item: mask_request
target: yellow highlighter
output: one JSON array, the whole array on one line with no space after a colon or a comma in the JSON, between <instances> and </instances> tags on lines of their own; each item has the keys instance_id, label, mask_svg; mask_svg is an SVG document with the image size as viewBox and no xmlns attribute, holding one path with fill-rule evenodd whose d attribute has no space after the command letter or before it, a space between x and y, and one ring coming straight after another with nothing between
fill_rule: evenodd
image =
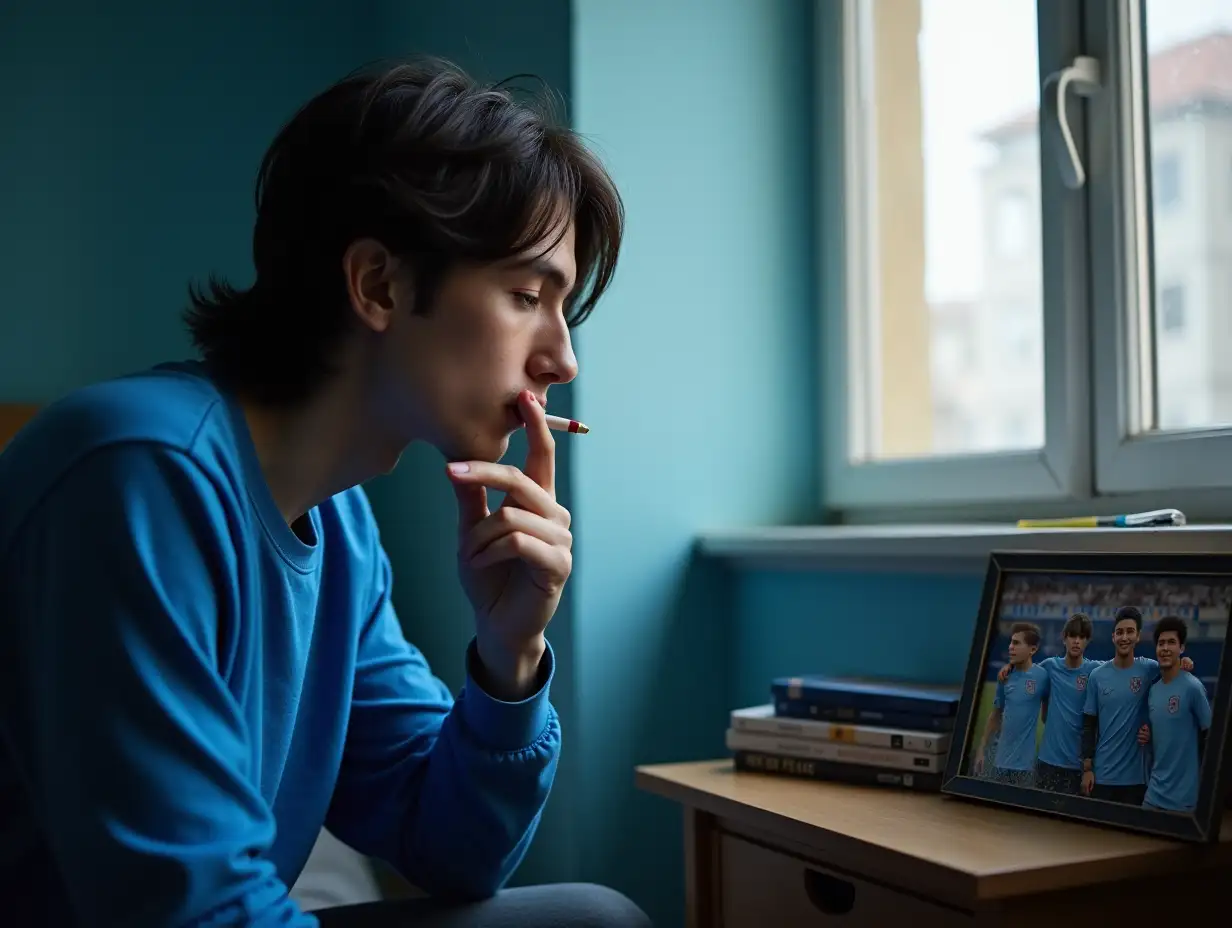
<instances>
[{"instance_id":1,"label":"yellow highlighter","mask_svg":"<svg viewBox=\"0 0 1232 928\"><path fill-rule=\"evenodd\" d=\"M1090 528L1113 527L1124 528L1170 526L1182 526L1186 524L1186 516L1178 509L1161 509L1146 512L1107 516L1087 516L1068 518L1042 519L1022 519L1017 522L1017 528Z\"/></svg>"}]
</instances>

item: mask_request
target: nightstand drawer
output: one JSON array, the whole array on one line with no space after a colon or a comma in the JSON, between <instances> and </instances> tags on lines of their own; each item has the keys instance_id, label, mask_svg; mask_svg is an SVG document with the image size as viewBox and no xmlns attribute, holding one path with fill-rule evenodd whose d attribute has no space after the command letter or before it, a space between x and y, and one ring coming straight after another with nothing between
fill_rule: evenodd
<instances>
[{"instance_id":1,"label":"nightstand drawer","mask_svg":"<svg viewBox=\"0 0 1232 928\"><path fill-rule=\"evenodd\" d=\"M764 928L769 925L798 926L849 926L853 928L907 926L911 928L948 928L975 924L972 917L895 890L830 871L802 858L770 849L725 833L720 837L719 889L722 928Z\"/></svg>"}]
</instances>

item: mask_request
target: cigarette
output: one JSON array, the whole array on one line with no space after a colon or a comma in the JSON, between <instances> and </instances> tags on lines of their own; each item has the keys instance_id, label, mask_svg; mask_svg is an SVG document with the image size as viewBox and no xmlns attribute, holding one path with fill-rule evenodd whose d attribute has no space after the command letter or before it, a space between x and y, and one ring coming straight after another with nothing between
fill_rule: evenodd
<instances>
[{"instance_id":1,"label":"cigarette","mask_svg":"<svg viewBox=\"0 0 1232 928\"><path fill-rule=\"evenodd\" d=\"M552 415L546 415L546 420L550 429L558 431L566 431L572 433L584 434L589 432L589 427L579 421Z\"/></svg>"}]
</instances>

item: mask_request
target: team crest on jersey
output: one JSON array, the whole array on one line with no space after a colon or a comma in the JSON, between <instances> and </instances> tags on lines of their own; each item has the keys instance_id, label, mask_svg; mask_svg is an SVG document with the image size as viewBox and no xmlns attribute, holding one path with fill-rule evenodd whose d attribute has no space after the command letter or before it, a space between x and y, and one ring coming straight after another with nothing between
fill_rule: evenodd
<instances>
[{"instance_id":1,"label":"team crest on jersey","mask_svg":"<svg viewBox=\"0 0 1232 928\"><path fill-rule=\"evenodd\" d=\"M1025 683L1025 690L1028 695L1033 695L1036 691L1036 681L1032 680L1027 680Z\"/></svg>"},{"instance_id":2,"label":"team crest on jersey","mask_svg":"<svg viewBox=\"0 0 1232 928\"><path fill-rule=\"evenodd\" d=\"M1081 692L1085 690L1087 682L1087 674L1077 676L1076 681L1076 689Z\"/></svg>"},{"instance_id":3,"label":"team crest on jersey","mask_svg":"<svg viewBox=\"0 0 1232 928\"><path fill-rule=\"evenodd\" d=\"M1139 692L1142 686L1142 677L1135 676L1130 678L1130 685L1131 691L1135 693Z\"/></svg>"},{"instance_id":4,"label":"team crest on jersey","mask_svg":"<svg viewBox=\"0 0 1232 928\"><path fill-rule=\"evenodd\" d=\"M1171 714L1175 714L1179 708L1179 696L1173 695L1169 697L1167 705L1167 711Z\"/></svg>"}]
</instances>

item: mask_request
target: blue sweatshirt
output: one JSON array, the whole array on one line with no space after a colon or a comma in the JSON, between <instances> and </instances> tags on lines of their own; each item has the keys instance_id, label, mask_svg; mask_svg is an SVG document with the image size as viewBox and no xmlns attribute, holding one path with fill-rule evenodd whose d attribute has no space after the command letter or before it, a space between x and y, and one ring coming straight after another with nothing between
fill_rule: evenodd
<instances>
[{"instance_id":1,"label":"blue sweatshirt","mask_svg":"<svg viewBox=\"0 0 1232 928\"><path fill-rule=\"evenodd\" d=\"M548 649L539 692L519 704L496 701L476 685L474 641L466 651L467 680L456 700L404 637L390 600L391 573L365 493L354 487L310 511L302 538L278 515L239 407L190 364L160 368L81 389L51 406L0 454L0 907L5 925L210 926L315 926L287 895L323 826L360 852L387 860L426 892L459 897L489 896L502 886L525 854L553 781L561 732L547 695L554 665Z\"/></svg>"}]
</instances>

